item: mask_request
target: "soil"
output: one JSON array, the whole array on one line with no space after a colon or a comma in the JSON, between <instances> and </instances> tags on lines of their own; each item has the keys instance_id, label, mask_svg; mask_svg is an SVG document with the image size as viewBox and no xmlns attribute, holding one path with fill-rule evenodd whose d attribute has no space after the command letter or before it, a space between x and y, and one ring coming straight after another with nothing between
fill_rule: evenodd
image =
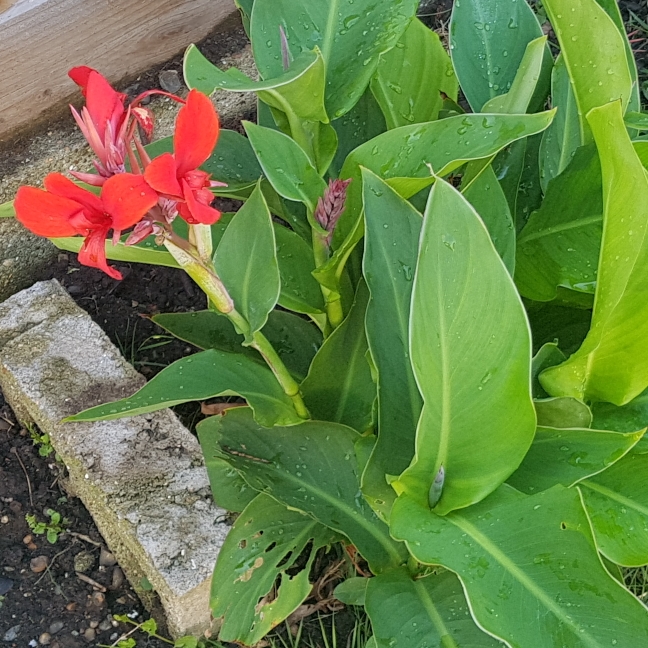
<instances>
[{"instance_id":1,"label":"soil","mask_svg":"<svg viewBox=\"0 0 648 648\"><path fill-rule=\"evenodd\" d=\"M78 648L89 645L112 644L128 627L110 622L112 614L128 614L136 620L147 618L147 614L126 581L113 588L117 566L101 566L98 561L103 541L87 511L79 500L67 496L63 488L64 474L52 456L41 457L28 432L20 427L0 395L0 573L0 644L13 647L33 645L47 632L51 648ZM189 345L167 337L149 318L156 313L196 310L206 307L204 297L182 271L168 268L119 263L113 263L125 275L123 281L117 282L99 271L79 265L74 254L61 253L54 265L38 279L57 278L75 300L100 325L129 361L149 378L163 367L196 349ZM648 54L645 39L648 34L648 7L645 0L619 2L630 33L637 29L635 47L641 82L648 80ZM53 544L31 532L25 518L28 513L44 522L46 509L53 509L69 520L66 530ZM223 47L234 53L245 46L245 36L241 29L225 35L211 36L200 47L217 62L223 55ZM439 31L446 33L452 0L433 0L424 3L424 21ZM23 157L29 163L30 139L21 138L11 144L13 156L0 156L0 177L13 170ZM126 89L133 94L156 85L160 70L180 70L179 58L137 79ZM85 551L94 559L85 575L100 585L104 593L76 576L74 560ZM200 418L199 406L191 404L179 410L183 420L190 426ZM31 560L45 555L48 565L46 571L36 574L30 566ZM138 645L157 648L168 644L138 635Z\"/></svg>"}]
</instances>

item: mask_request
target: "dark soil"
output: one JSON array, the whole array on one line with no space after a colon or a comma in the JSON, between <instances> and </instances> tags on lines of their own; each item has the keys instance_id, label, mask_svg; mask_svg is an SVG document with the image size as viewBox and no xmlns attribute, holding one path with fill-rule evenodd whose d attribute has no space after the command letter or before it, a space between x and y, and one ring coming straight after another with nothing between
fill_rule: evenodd
<instances>
[{"instance_id":1,"label":"dark soil","mask_svg":"<svg viewBox=\"0 0 648 648\"><path fill-rule=\"evenodd\" d=\"M111 614L129 614L139 620L146 618L146 613L128 583L112 588L115 566L101 567L99 561L102 539L82 503L67 496L62 487L64 476L53 457L42 458L26 430L21 430L0 394L0 563L0 639L1 645L21 647L34 644L44 632L52 634L49 645L53 648L70 648L111 643L127 628L122 625L115 627L109 621ZM166 365L195 350L187 344L169 338L148 318L157 313L197 310L205 307L205 298L181 270L114 262L124 275L123 281L117 282L97 270L81 266L73 254L62 253L58 261L41 278L59 280L77 303L96 321L139 371L149 378ZM648 4L643 0L627 0L619 2L629 31L633 33L641 82L648 81ZM69 520L68 531L60 536L54 545L30 532L24 515L31 514L44 522L46 509L54 509ZM452 0L433 0L425 3L422 19L437 30L446 32ZM85 551L95 559L86 575L107 589L104 594L78 578L74 569L74 557ZM213 35L201 44L201 50L217 59L223 38L246 39L240 30L228 35ZM159 68L141 77L127 88L133 95L157 84ZM46 556L49 564L47 572L33 573L29 561L39 556ZM188 405L180 413L189 425L200 417L198 405ZM166 645L156 639L149 640L139 635L138 645L156 648ZM161 68L180 70L180 59L175 59ZM31 544L24 542L31 533ZM56 633L50 631L62 624Z\"/></svg>"}]
</instances>

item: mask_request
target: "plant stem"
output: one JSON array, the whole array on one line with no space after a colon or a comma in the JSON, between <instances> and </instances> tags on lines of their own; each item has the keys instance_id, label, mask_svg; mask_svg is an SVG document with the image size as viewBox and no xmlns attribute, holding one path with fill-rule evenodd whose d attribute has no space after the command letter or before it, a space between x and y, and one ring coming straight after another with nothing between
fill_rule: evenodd
<instances>
[{"instance_id":1,"label":"plant stem","mask_svg":"<svg viewBox=\"0 0 648 648\"><path fill-rule=\"evenodd\" d=\"M335 329L342 323L344 316L339 292L332 290L321 284L319 284L324 298L328 321L331 329ZM312 244L314 257L316 268L319 268L326 264L329 258L329 247L325 237L314 229L312 230Z\"/></svg>"},{"instance_id":2,"label":"plant stem","mask_svg":"<svg viewBox=\"0 0 648 648\"><path fill-rule=\"evenodd\" d=\"M274 348L264 335L259 330L253 334L251 347L257 350L262 356L274 374L285 393L290 397L297 413L301 418L306 419L311 417L305 405L300 392L298 384L290 374L285 365Z\"/></svg>"}]
</instances>

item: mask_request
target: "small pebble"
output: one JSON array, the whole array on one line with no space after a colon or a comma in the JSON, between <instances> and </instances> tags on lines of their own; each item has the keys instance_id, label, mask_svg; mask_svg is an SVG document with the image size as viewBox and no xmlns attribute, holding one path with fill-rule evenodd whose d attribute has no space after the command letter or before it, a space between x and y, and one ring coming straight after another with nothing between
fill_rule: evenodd
<instances>
[{"instance_id":1,"label":"small pebble","mask_svg":"<svg viewBox=\"0 0 648 648\"><path fill-rule=\"evenodd\" d=\"M11 579L0 577L0 596L3 596L12 589L14 583Z\"/></svg>"},{"instance_id":2,"label":"small pebble","mask_svg":"<svg viewBox=\"0 0 648 648\"><path fill-rule=\"evenodd\" d=\"M119 634L118 633L114 633L110 635L110 641L115 641L119 636Z\"/></svg>"},{"instance_id":3,"label":"small pebble","mask_svg":"<svg viewBox=\"0 0 648 648\"><path fill-rule=\"evenodd\" d=\"M18 636L20 632L21 626L19 625L15 625L6 631L3 636L3 641L8 642L14 641Z\"/></svg>"},{"instance_id":4,"label":"small pebble","mask_svg":"<svg viewBox=\"0 0 648 648\"><path fill-rule=\"evenodd\" d=\"M104 567L113 566L117 563L115 556L104 547L102 546L99 560L99 564Z\"/></svg>"},{"instance_id":5,"label":"small pebble","mask_svg":"<svg viewBox=\"0 0 648 648\"><path fill-rule=\"evenodd\" d=\"M33 539L32 535L30 533L23 538L23 543L27 545L31 543Z\"/></svg>"},{"instance_id":6,"label":"small pebble","mask_svg":"<svg viewBox=\"0 0 648 648\"><path fill-rule=\"evenodd\" d=\"M20 502L16 501L12 501L9 506L12 512L17 513L19 513L22 509L22 505Z\"/></svg>"},{"instance_id":7,"label":"small pebble","mask_svg":"<svg viewBox=\"0 0 648 648\"><path fill-rule=\"evenodd\" d=\"M74 567L75 571L81 573L85 573L89 571L93 567L95 560L94 556L88 551L82 551L74 556Z\"/></svg>"},{"instance_id":8,"label":"small pebble","mask_svg":"<svg viewBox=\"0 0 648 648\"><path fill-rule=\"evenodd\" d=\"M159 81L161 88L171 93L177 93L182 87L182 83L176 70L165 70L159 73Z\"/></svg>"},{"instance_id":9,"label":"small pebble","mask_svg":"<svg viewBox=\"0 0 648 648\"><path fill-rule=\"evenodd\" d=\"M76 602L71 602L66 605L66 610L71 611L75 611L77 606Z\"/></svg>"},{"instance_id":10,"label":"small pebble","mask_svg":"<svg viewBox=\"0 0 648 648\"><path fill-rule=\"evenodd\" d=\"M107 619L100 623L98 627L101 632L109 631L112 627L111 621Z\"/></svg>"},{"instance_id":11,"label":"small pebble","mask_svg":"<svg viewBox=\"0 0 648 648\"><path fill-rule=\"evenodd\" d=\"M120 567L116 566L113 571L112 576L112 580L111 589L119 589L123 585L124 581L124 574Z\"/></svg>"},{"instance_id":12,"label":"small pebble","mask_svg":"<svg viewBox=\"0 0 648 648\"><path fill-rule=\"evenodd\" d=\"M93 592L93 593L90 598L91 600L91 605L93 605L99 607L103 606L105 603L105 598L106 598L104 594L100 592Z\"/></svg>"},{"instance_id":13,"label":"small pebble","mask_svg":"<svg viewBox=\"0 0 648 648\"><path fill-rule=\"evenodd\" d=\"M0 523L5 524L9 523L9 517L5 515L0 518Z\"/></svg>"},{"instance_id":14,"label":"small pebble","mask_svg":"<svg viewBox=\"0 0 648 648\"><path fill-rule=\"evenodd\" d=\"M37 642L41 645L49 645L51 642L51 636L49 633L45 632L46 633L41 634Z\"/></svg>"},{"instance_id":15,"label":"small pebble","mask_svg":"<svg viewBox=\"0 0 648 648\"><path fill-rule=\"evenodd\" d=\"M32 572L36 573L40 573L44 571L47 567L49 563L47 556L42 555L31 559L30 564L30 568Z\"/></svg>"},{"instance_id":16,"label":"small pebble","mask_svg":"<svg viewBox=\"0 0 648 648\"><path fill-rule=\"evenodd\" d=\"M92 628L95 629L99 626L99 622L97 621L90 621L89 625L91 629Z\"/></svg>"},{"instance_id":17,"label":"small pebble","mask_svg":"<svg viewBox=\"0 0 648 648\"><path fill-rule=\"evenodd\" d=\"M50 624L49 629L49 633L52 635L56 634L62 630L64 626L63 622L59 620L60 621L55 621Z\"/></svg>"},{"instance_id":18,"label":"small pebble","mask_svg":"<svg viewBox=\"0 0 648 648\"><path fill-rule=\"evenodd\" d=\"M94 641L96 637L96 633L95 629L91 628L87 628L83 634L84 638L88 641Z\"/></svg>"},{"instance_id":19,"label":"small pebble","mask_svg":"<svg viewBox=\"0 0 648 648\"><path fill-rule=\"evenodd\" d=\"M29 549L32 550L32 551L37 549L38 548L36 544L32 542L27 545L28 550Z\"/></svg>"}]
</instances>

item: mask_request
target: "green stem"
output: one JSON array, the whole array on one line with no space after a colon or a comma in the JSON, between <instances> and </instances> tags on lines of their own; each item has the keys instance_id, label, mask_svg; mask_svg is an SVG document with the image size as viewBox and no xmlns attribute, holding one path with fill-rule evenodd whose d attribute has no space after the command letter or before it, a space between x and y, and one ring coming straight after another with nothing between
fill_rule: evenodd
<instances>
[{"instance_id":1,"label":"green stem","mask_svg":"<svg viewBox=\"0 0 648 648\"><path fill-rule=\"evenodd\" d=\"M336 329L342 322L344 318L340 294L320 284L321 291L324 298L328 321L332 330ZM316 269L326 264L329 258L329 247L326 241L327 239L314 229L312 230L312 245Z\"/></svg>"},{"instance_id":2,"label":"green stem","mask_svg":"<svg viewBox=\"0 0 648 648\"><path fill-rule=\"evenodd\" d=\"M274 348L264 335L258 330L252 337L253 341L250 346L258 351L262 356L274 374L284 391L291 399L297 413L301 418L306 419L311 418L300 393L299 385L290 374L285 365Z\"/></svg>"}]
</instances>

